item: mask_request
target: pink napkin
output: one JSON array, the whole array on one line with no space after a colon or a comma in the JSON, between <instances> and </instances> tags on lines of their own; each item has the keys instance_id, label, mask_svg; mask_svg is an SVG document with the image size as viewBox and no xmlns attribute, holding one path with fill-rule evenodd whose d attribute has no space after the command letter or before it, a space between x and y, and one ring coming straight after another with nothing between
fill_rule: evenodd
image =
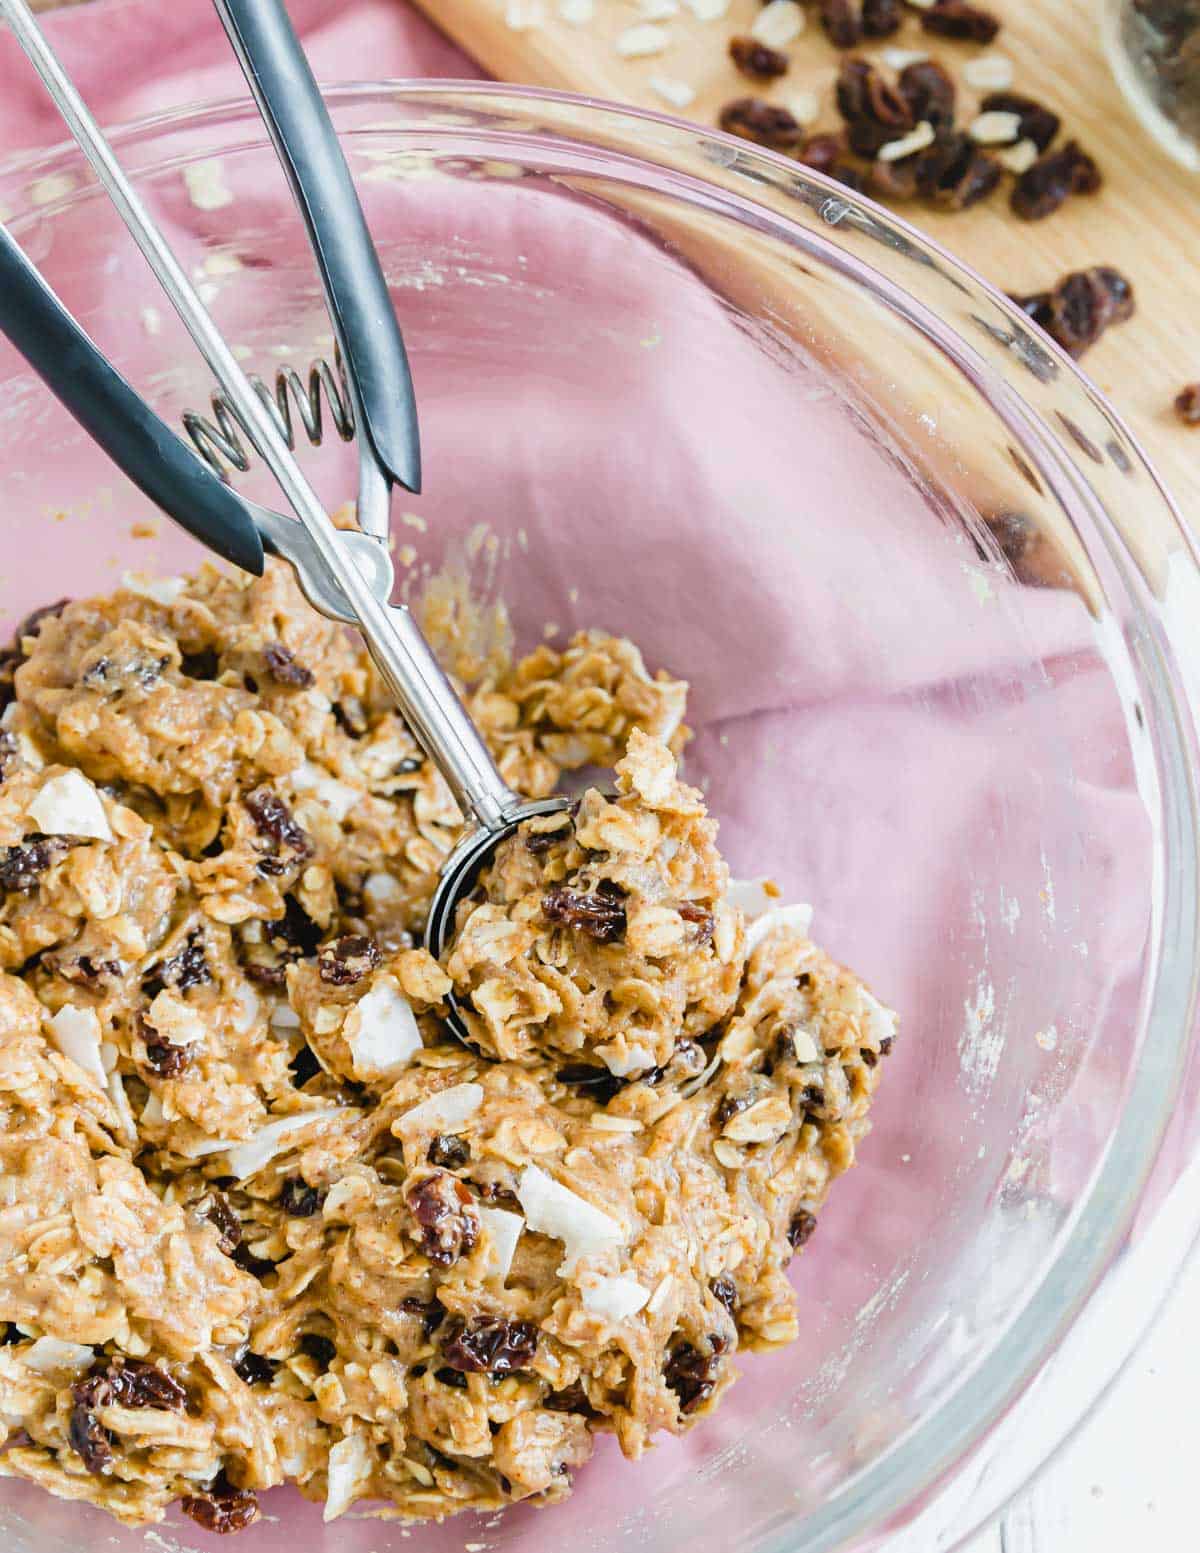
<instances>
[{"instance_id":1,"label":"pink napkin","mask_svg":"<svg viewBox=\"0 0 1200 1553\"><path fill-rule=\"evenodd\" d=\"M209 0L96 0L42 17L43 26L93 112L107 124L197 101L244 93L244 81ZM475 77L481 72L403 0L291 0L289 10L319 80L354 80L405 77ZM64 138L61 122L11 35L0 36L0 158L23 149L46 146Z\"/></svg>"}]
</instances>

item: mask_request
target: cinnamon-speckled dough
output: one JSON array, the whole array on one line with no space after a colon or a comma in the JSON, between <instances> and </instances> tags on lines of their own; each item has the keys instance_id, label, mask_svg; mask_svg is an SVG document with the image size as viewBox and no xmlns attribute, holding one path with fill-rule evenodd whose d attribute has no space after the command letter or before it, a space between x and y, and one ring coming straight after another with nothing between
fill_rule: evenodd
<instances>
[{"instance_id":1,"label":"cinnamon-speckled dough","mask_svg":"<svg viewBox=\"0 0 1200 1553\"><path fill-rule=\"evenodd\" d=\"M583 764L615 767L615 792L588 791L570 813L526 825L481 880L442 966L419 947L425 909L460 820L445 784L414 743L355 639L308 610L283 567L261 578L133 579L123 591L33 617L0 673L7 701L0 740L0 1412L7 1440L0 1468L135 1523L158 1520L175 1503L209 1530L236 1531L256 1518L259 1491L292 1479L333 1518L362 1499L378 1514L418 1519L565 1497L599 1430L614 1431L627 1455L701 1417L734 1379L736 1351L786 1345L797 1329L786 1267L860 1138L896 1019L806 938L804 915L731 883L700 795L677 778L687 685L647 671L634 645L593 632L511 663L499 635L481 652L448 593L432 592L425 619L511 785L539 797ZM467 1014L475 1050L452 1041L440 1020L452 986Z\"/></svg>"}]
</instances>

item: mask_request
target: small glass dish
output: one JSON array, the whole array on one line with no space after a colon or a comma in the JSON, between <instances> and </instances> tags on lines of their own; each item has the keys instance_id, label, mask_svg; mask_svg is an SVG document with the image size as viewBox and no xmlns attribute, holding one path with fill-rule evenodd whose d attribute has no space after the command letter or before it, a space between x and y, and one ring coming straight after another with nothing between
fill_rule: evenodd
<instances>
[{"instance_id":1,"label":"small glass dish","mask_svg":"<svg viewBox=\"0 0 1200 1553\"><path fill-rule=\"evenodd\" d=\"M744 1375L716 1415L632 1465L605 1441L564 1507L420 1530L422 1549L694 1549L696 1553L952 1547L1004 1503L1086 1412L1130 1351L1196 1234L1195 1203L1158 1211L1192 1146L1195 1105L1197 560L1170 501L1112 409L1018 309L900 220L789 161L694 126L549 93L438 83L346 85L329 93L408 338L422 411L427 491L395 503L396 556L408 588L451 560L508 603L519 648L593 624L627 635L692 684L687 775L704 786L735 874L774 874L788 896L816 904L814 935L901 1012L901 1029L858 1166L838 1187L794 1273L804 1336L784 1354L743 1360ZM266 376L333 350L306 241L256 112L244 101L167 114L120 131L114 142L244 360ZM159 523L8 350L0 350L0 453L10 537L0 597L9 624L46 599L106 590L128 569L176 571L200 559L195 546ZM97 339L170 421L207 406L209 379L77 153L62 148L5 168L0 187L11 230ZM147 1546L145 1535L27 1487L2 1485L0 1523L7 1553L43 1553L100 1539L117 1553ZM397 1553L408 1532L351 1516L322 1531L319 1509L280 1489L243 1546ZM303 457L333 502L353 491L353 453L332 437ZM171 1517L171 1547L209 1546L192 1523ZM240 483L257 497L273 494L260 468ZM1126 1276L1153 1249L1151 1282Z\"/></svg>"},{"instance_id":2,"label":"small glass dish","mask_svg":"<svg viewBox=\"0 0 1200 1553\"><path fill-rule=\"evenodd\" d=\"M1200 170L1200 3L1196 0L1104 0L1103 22L1105 45L1117 82L1142 123L1177 161L1191 171Z\"/></svg>"}]
</instances>

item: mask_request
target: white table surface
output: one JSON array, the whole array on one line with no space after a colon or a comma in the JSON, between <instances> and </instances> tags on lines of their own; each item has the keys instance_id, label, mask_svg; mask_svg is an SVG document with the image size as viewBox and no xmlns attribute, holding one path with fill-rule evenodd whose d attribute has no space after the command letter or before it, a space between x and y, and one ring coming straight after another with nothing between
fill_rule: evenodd
<instances>
[{"instance_id":1,"label":"white table surface","mask_svg":"<svg viewBox=\"0 0 1200 1553\"><path fill-rule=\"evenodd\" d=\"M1200 1478L1197 1419L1200 1395L1200 1259L1194 1258L1154 1330L1097 1411L1000 1523L971 1542L966 1553L1131 1553L1150 1548L1166 1553L1191 1553L1200 1547L1195 1500Z\"/></svg>"}]
</instances>

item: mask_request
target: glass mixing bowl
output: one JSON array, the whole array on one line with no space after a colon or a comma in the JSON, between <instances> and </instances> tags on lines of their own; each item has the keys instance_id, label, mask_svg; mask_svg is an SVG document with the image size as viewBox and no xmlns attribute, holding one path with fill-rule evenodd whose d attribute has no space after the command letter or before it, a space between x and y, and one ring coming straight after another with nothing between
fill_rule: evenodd
<instances>
[{"instance_id":1,"label":"glass mixing bowl","mask_svg":"<svg viewBox=\"0 0 1200 1553\"><path fill-rule=\"evenodd\" d=\"M1135 1342L1193 1237L1195 1209L1178 1205L1151 1279L1124 1283L1191 1142L1196 936L1195 690L1181 662L1196 661L1196 559L1164 493L1125 430L1088 382L1008 302L892 216L789 162L698 128L564 97L441 83L341 87L330 94L407 335L421 404L428 489L396 503L396 554L408 589L448 562L507 600L520 647L591 624L625 634L693 684L687 773L705 787L735 873L769 874L816 907L815 935L901 1012L902 1027L858 1166L838 1187L794 1273L804 1335L784 1354L754 1359L717 1415L633 1465L603 1444L565 1507L420 1531L423 1549L666 1548L772 1550L952 1546L1008 1496L1091 1404ZM117 146L247 364L266 374L332 349L308 250L259 120L246 102L164 116L119 133ZM175 570L200 558L188 541L160 525L11 354L0 354L0 444L8 529L1 603L10 621L45 600L108 588L126 568ZM63 149L6 169L0 191L14 233L99 341L169 419L207 407L208 377L75 152ZM0 1526L8 1553L44 1553L97 1539L123 1553L145 1537L27 1488L4 1486ZM319 1509L281 1490L241 1546L398 1550L403 1530L351 1516L322 1531ZM353 494L354 453L331 436L304 457L332 502ZM178 1522L170 1547L207 1546L190 1521ZM272 494L260 469L244 488Z\"/></svg>"}]
</instances>

